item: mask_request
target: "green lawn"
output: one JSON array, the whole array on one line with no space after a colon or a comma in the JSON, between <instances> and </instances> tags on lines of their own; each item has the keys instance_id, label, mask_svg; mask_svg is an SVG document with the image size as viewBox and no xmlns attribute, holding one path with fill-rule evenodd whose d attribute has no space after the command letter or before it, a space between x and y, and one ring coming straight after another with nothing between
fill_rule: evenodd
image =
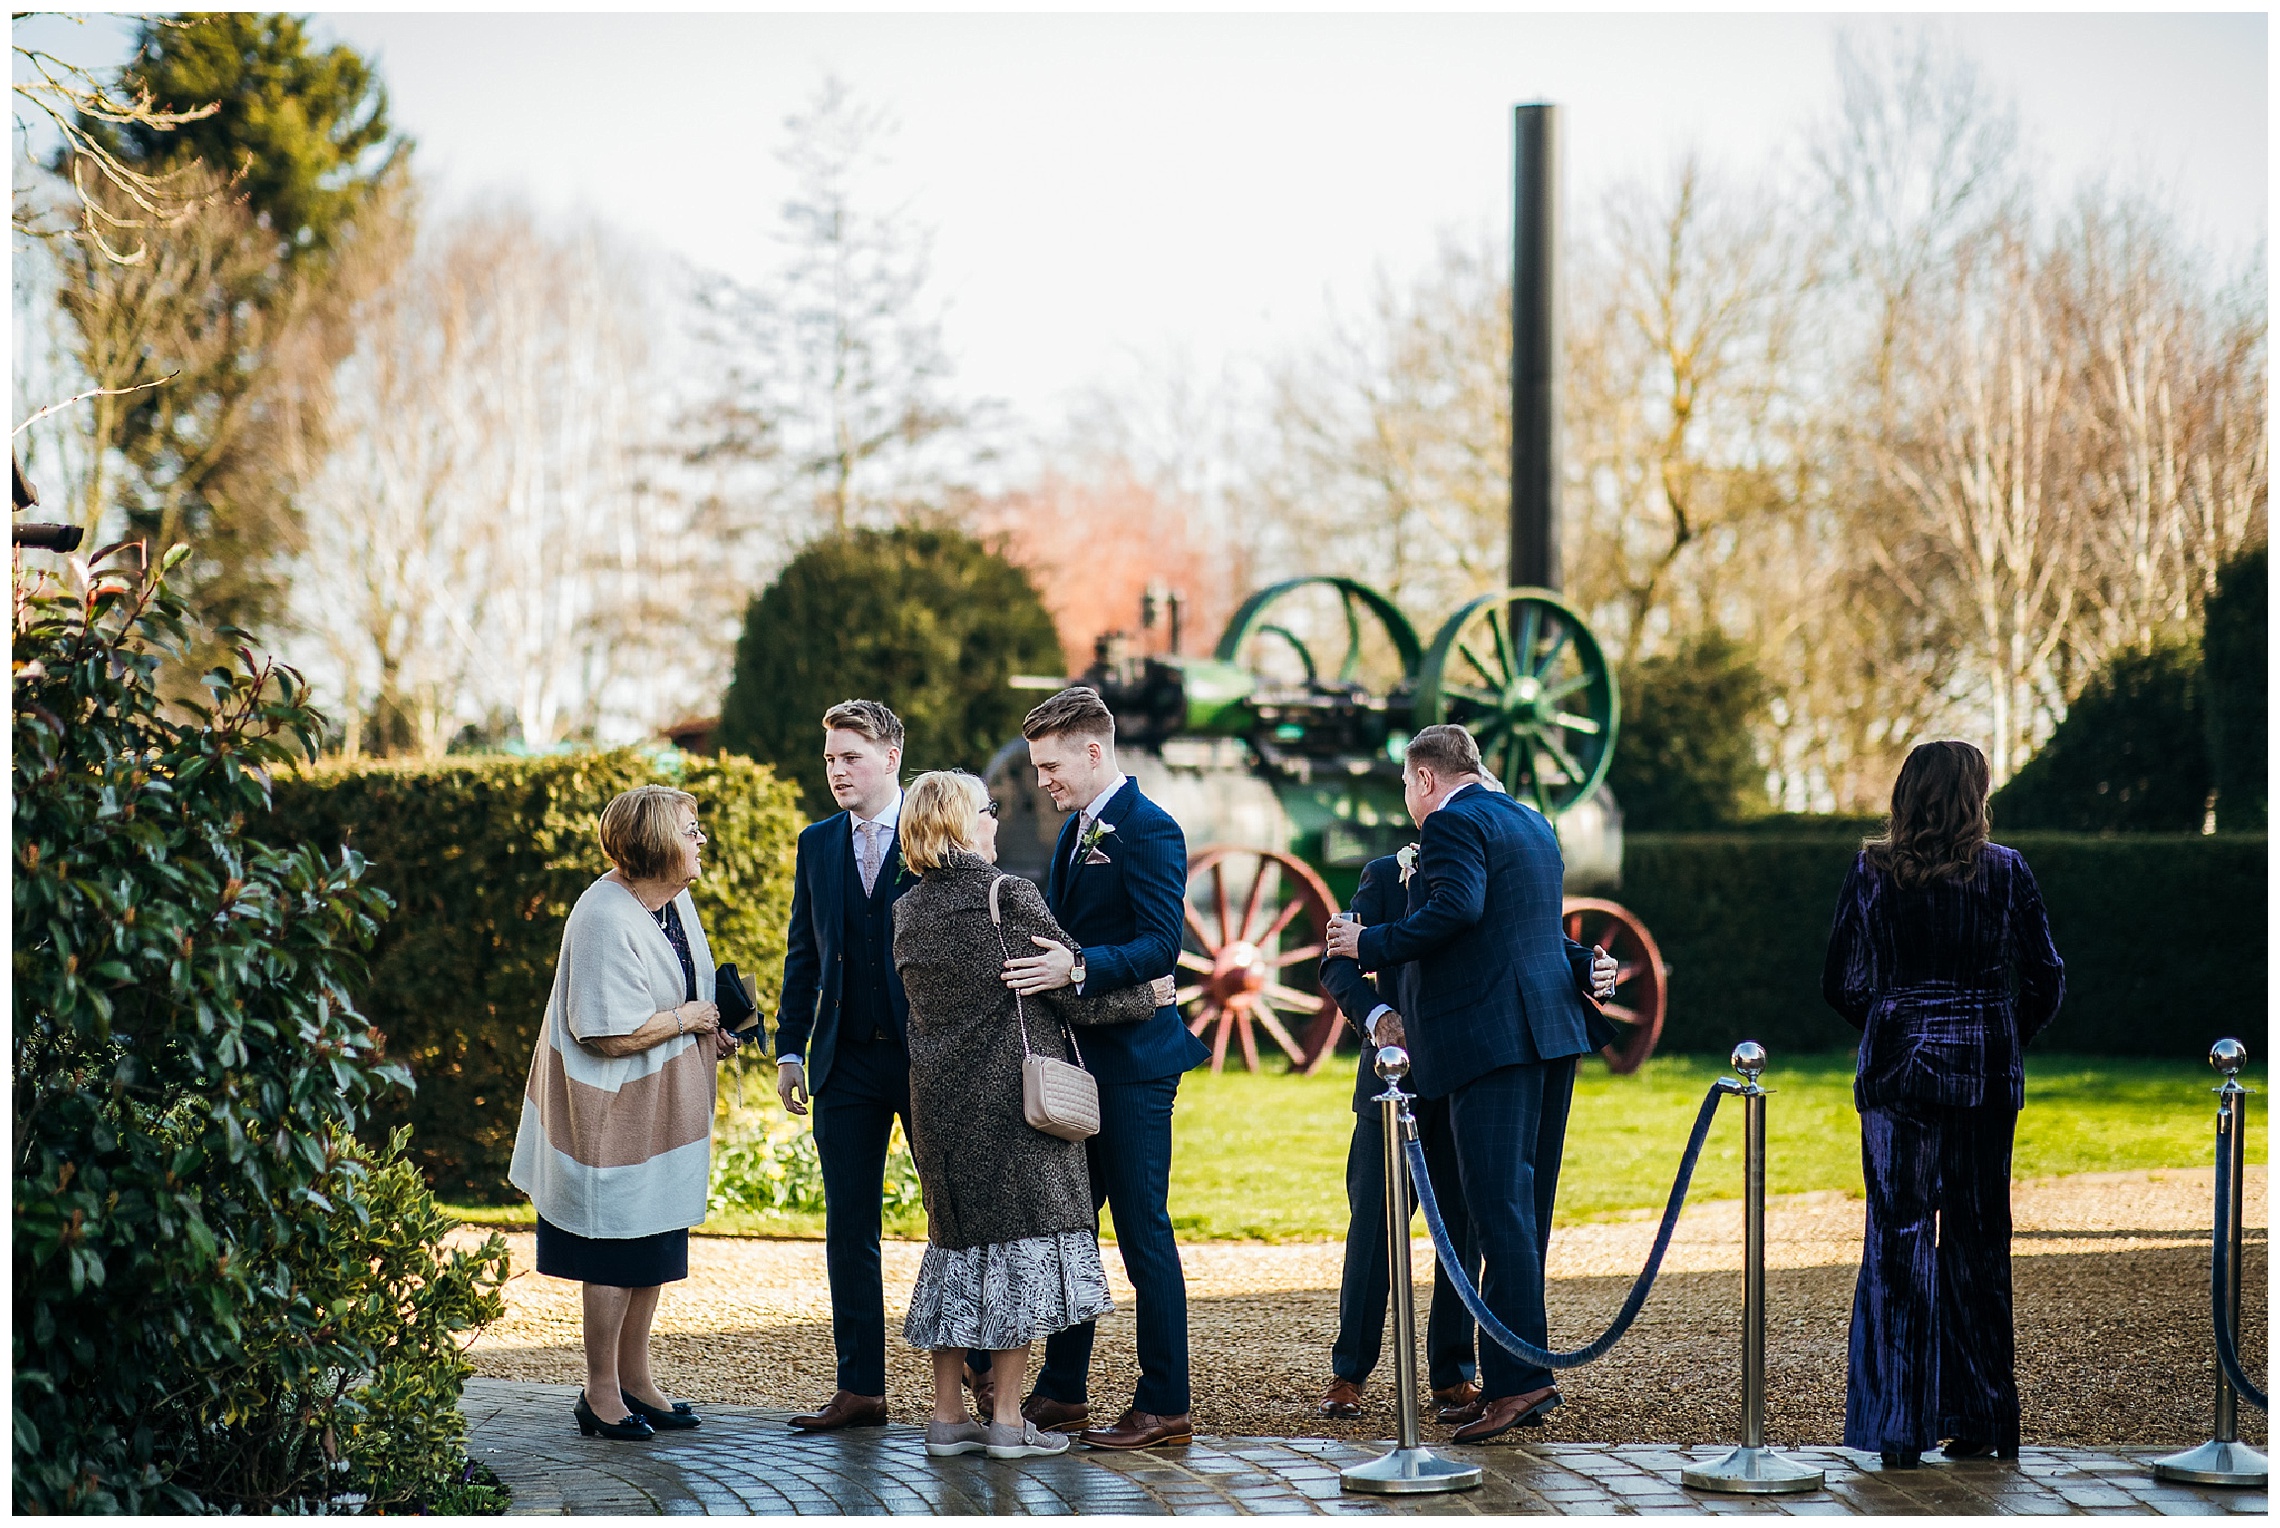
<instances>
[{"instance_id":1,"label":"green lawn","mask_svg":"<svg viewBox=\"0 0 2280 1528\"><path fill-rule=\"evenodd\" d=\"M1175 1123L1175 1163L1169 1209L1185 1240L1339 1240L1345 1232L1344 1164L1352 1126L1350 1061L1316 1076L1196 1072L1182 1080ZM2027 1109L2020 1122L2013 1174L2021 1179L2082 1172L2210 1165L2212 1160L2213 1075L2205 1065L2052 1055L2030 1059ZM1618 1078L1587 1062L1579 1078L1563 1167L1559 1218L1582 1221L1661 1206L1702 1094L1722 1070L1707 1057L1658 1057L1632 1077ZM1852 1108L1850 1056L1804 1056L1768 1071L1769 1190L1775 1194L1824 1189L1861 1193L1857 1116ZM1722 1105L1695 1177L1694 1198L1741 1196L1741 1108L1732 1099ZM703 1229L716 1234L821 1236L821 1215L714 1215ZM529 1225L529 1207L452 1207L464 1219L486 1225ZM2250 1161L2267 1161L2261 1095L2251 1111ZM890 1234L924 1236L923 1215L912 1214L889 1225ZM2262 1090L2262 1066L2247 1080Z\"/></svg>"}]
</instances>

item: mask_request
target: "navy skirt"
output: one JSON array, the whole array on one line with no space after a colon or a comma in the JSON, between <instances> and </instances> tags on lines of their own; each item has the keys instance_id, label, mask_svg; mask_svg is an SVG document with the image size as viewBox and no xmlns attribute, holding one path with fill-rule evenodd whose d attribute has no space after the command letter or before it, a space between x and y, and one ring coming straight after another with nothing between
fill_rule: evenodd
<instances>
[{"instance_id":1,"label":"navy skirt","mask_svg":"<svg viewBox=\"0 0 2280 1528\"><path fill-rule=\"evenodd\" d=\"M687 1279L688 1231L684 1228L631 1239L590 1239L556 1227L540 1215L536 1232L537 1271L549 1276L586 1283L627 1288L644 1288Z\"/></svg>"}]
</instances>

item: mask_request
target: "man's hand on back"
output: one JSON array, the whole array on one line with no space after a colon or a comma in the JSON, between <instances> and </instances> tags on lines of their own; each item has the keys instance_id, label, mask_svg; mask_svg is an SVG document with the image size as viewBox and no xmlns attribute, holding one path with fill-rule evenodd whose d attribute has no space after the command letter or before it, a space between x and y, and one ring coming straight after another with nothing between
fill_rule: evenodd
<instances>
[{"instance_id":1,"label":"man's hand on back","mask_svg":"<svg viewBox=\"0 0 2280 1528\"><path fill-rule=\"evenodd\" d=\"M1328 926L1325 947L1327 958L1358 959L1358 940L1364 926L1350 915L1342 913L1331 920Z\"/></svg>"}]
</instances>

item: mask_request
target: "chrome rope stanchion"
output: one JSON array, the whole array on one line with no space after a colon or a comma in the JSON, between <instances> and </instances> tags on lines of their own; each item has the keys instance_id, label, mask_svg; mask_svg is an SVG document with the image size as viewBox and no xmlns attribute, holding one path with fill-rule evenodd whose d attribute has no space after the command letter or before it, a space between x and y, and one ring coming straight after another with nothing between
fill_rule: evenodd
<instances>
[{"instance_id":1,"label":"chrome rope stanchion","mask_svg":"<svg viewBox=\"0 0 2280 1528\"><path fill-rule=\"evenodd\" d=\"M1824 1472L1792 1462L1764 1444L1764 1325L1765 1091L1758 1079L1767 1062L1764 1048L1747 1040L1734 1049L1730 1062L1742 1078L1746 1141L1745 1278L1743 1325L1743 1443L1714 1464L1685 1468L1680 1477L1686 1487L1731 1493L1768 1494L1813 1491L1824 1486Z\"/></svg>"},{"instance_id":2,"label":"chrome rope stanchion","mask_svg":"<svg viewBox=\"0 0 2280 1528\"><path fill-rule=\"evenodd\" d=\"M2238 1441L2238 1392L2224 1362L2226 1345L2237 1351L2242 1285L2242 1210L2247 1090L2236 1077L2248 1054L2239 1040L2221 1038L2210 1051L2210 1063L2221 1075L2216 1137L2217 1179L2226 1188L2215 1208L2212 1248L2212 1321L2220 1345L2213 1439L2197 1447L2156 1461L2152 1470L2157 1479L2194 1484L2263 1487L2268 1481L2267 1457Z\"/></svg>"},{"instance_id":3,"label":"chrome rope stanchion","mask_svg":"<svg viewBox=\"0 0 2280 1528\"><path fill-rule=\"evenodd\" d=\"M1376 1098L1383 1136L1386 1214L1393 1331L1397 1433L1397 1447L1378 1458L1342 1471L1341 1480L1344 1489L1373 1494L1423 1494L1456 1491L1478 1486L1483 1478L1481 1468L1442 1458L1421 1444L1417 1395L1416 1333L1409 1230L1412 1208L1404 1145L1417 1131L1399 1083L1410 1067L1406 1051L1397 1045L1379 1048L1375 1065L1387 1088Z\"/></svg>"}]
</instances>

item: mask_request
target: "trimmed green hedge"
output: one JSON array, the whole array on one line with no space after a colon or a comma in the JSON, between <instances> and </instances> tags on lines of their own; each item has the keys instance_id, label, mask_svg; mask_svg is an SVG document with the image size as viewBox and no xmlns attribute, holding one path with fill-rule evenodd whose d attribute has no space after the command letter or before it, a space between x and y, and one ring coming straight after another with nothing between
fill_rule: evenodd
<instances>
[{"instance_id":1,"label":"trimmed green hedge","mask_svg":"<svg viewBox=\"0 0 2280 1528\"><path fill-rule=\"evenodd\" d=\"M2223 1034L2261 1036L2267 1027L2267 838L2261 834L2103 836L2018 832L1998 837L2026 857L2043 891L2059 952L2067 965L2068 996L2042 1044L2071 1053L2196 1057ZM1620 900L1644 921L1670 966L1670 1001L1661 1050L1723 1054L1742 1038L1758 1039L1775 1053L1848 1049L1857 1035L1820 999L1820 975L1836 899L1858 844L1857 836L1639 835L1628 837Z\"/></svg>"},{"instance_id":2,"label":"trimmed green hedge","mask_svg":"<svg viewBox=\"0 0 2280 1528\"><path fill-rule=\"evenodd\" d=\"M799 813L794 788L765 767L737 757L652 761L631 750L537 758L484 758L319 771L278 781L272 841L315 845L330 856L347 843L369 861L364 883L387 891L397 904L374 947L364 1012L386 1037L387 1056L410 1066L417 1092L381 1098L368 1129L379 1140L394 1124L412 1125L411 1156L446 1197L477 1202L502 1201L532 1052L550 989L564 921L577 897L608 866L595 837L600 810L617 793L651 780L675 784L697 796L709 842L695 896L716 960L733 960L761 989L762 1010L771 1012L783 957Z\"/></svg>"}]
</instances>

